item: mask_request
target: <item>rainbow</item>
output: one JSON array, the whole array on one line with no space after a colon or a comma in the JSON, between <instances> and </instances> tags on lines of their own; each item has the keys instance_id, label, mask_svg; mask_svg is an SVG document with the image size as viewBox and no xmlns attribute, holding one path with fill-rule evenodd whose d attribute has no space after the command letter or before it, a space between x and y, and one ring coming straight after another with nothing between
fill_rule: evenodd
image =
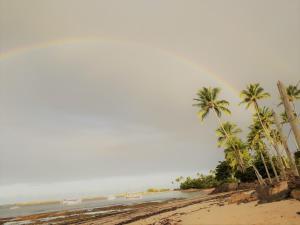
<instances>
[{"instance_id":1,"label":"rainbow","mask_svg":"<svg viewBox=\"0 0 300 225\"><path fill-rule=\"evenodd\" d=\"M206 67L198 64L192 60L175 52L171 52L166 50L166 49L150 46L139 42L135 42L110 38L88 37L70 37L68 38L51 40L44 42L37 43L8 50L9 51L0 52L0 61L12 58L15 56L28 53L35 49L42 49L69 44L74 44L84 42L104 42L124 44L124 43L150 47L163 53L169 55L186 64L200 71L203 71L210 75L213 79L221 83L233 93L236 95L239 95L239 91L225 80Z\"/></svg>"}]
</instances>

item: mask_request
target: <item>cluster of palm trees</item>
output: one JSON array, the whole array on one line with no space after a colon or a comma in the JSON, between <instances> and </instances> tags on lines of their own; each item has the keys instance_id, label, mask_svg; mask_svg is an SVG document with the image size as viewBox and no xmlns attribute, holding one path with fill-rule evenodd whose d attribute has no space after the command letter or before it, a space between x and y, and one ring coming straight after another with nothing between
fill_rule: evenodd
<instances>
[{"instance_id":1,"label":"cluster of palm trees","mask_svg":"<svg viewBox=\"0 0 300 225\"><path fill-rule=\"evenodd\" d=\"M286 180L289 173L299 177L298 170L288 144L288 139L291 133L295 133L296 144L297 150L300 147L297 141L299 137L299 118L296 112L295 101L300 100L300 89L295 85L289 85L286 89L280 81L278 87L281 98L280 105L284 104L284 111L281 115L280 120L274 111L266 106L260 106L259 102L263 99L271 97L258 83L248 85L245 90L242 90L240 95L241 101L240 105L245 105L246 109L251 109L253 113L252 122L249 126L249 130L246 141L239 137L242 131L235 123L227 121L222 122L222 114L231 114L229 108L229 102L219 98L220 92L220 88L204 87L197 92L197 98L194 99L195 103L194 106L199 108L199 115L202 121L212 112L219 124L219 128L215 129L218 141L218 146L224 148L225 158L229 163L231 167L243 172L249 167L252 167L260 184L273 183L274 181L269 173L271 169L277 181ZM264 180L253 162L255 157L259 157L262 160L268 179ZM285 136L283 126L287 124L289 121L294 132L289 132L288 136ZM292 113L289 109L288 104L292 104ZM284 153L281 149L284 148Z\"/></svg>"}]
</instances>

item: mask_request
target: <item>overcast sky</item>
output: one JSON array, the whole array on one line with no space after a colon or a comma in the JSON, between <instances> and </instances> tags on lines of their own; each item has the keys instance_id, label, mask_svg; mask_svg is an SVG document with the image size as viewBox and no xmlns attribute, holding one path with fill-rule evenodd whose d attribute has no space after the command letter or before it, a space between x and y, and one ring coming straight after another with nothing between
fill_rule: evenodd
<instances>
[{"instance_id":1,"label":"overcast sky","mask_svg":"<svg viewBox=\"0 0 300 225\"><path fill-rule=\"evenodd\" d=\"M222 88L221 97L230 101L233 115L230 119L243 128L249 125L250 113L237 105L240 100L238 94L249 82L259 82L275 97L265 103L274 107L277 103L276 80L281 79L287 84L297 82L300 78L300 0L248 0L146 1L56 0L34 1L0 0L0 128L0 202L24 200L35 191L46 195L54 185L58 191L52 194L70 191L77 192L75 182L85 185L97 180L101 188L109 180L123 178L121 187L128 190L126 178L140 182L147 180L147 185L169 185L173 176L191 174L199 171L206 172L214 168L217 162L223 159L223 152L216 147L215 129L218 125L212 115L202 124L197 117L192 99L199 88L206 86L217 86Z\"/></svg>"}]
</instances>

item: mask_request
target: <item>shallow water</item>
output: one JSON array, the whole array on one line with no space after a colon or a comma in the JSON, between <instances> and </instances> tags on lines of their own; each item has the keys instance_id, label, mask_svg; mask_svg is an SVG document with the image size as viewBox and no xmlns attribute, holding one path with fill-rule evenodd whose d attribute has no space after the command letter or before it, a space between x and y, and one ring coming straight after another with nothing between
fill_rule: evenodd
<instances>
[{"instance_id":1,"label":"shallow water","mask_svg":"<svg viewBox=\"0 0 300 225\"><path fill-rule=\"evenodd\" d=\"M98 208L119 205L133 205L141 203L154 202L159 202L174 199L186 198L190 198L205 193L199 192L189 192L191 193L176 191L169 192L153 193L144 195L139 199L113 198L101 200L96 200L84 201L81 203L74 205L65 205L58 203L53 203L41 205L31 205L21 206L15 207L11 205L4 205L0 206L0 217L3 218L8 217L12 217L44 213L56 211L69 210L77 210Z\"/></svg>"}]
</instances>

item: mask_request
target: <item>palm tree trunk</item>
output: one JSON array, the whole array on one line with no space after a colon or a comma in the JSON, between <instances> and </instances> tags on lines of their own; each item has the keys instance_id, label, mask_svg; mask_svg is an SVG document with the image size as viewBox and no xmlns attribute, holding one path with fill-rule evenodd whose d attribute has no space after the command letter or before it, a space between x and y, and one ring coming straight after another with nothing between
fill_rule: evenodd
<instances>
[{"instance_id":1,"label":"palm tree trunk","mask_svg":"<svg viewBox=\"0 0 300 225\"><path fill-rule=\"evenodd\" d=\"M272 184L272 180L267 166L265 160L265 159L261 151L260 152L260 156L262 160L267 174L270 184Z\"/></svg>"},{"instance_id":2,"label":"palm tree trunk","mask_svg":"<svg viewBox=\"0 0 300 225\"><path fill-rule=\"evenodd\" d=\"M243 173L245 170L243 160L242 160L240 151L233 145L233 147L235 151L237 154L237 160L242 171ZM231 138L230 137L224 128L221 120L214 108L213 109L213 110L215 114L220 125L220 126L224 132L228 140L231 141Z\"/></svg>"},{"instance_id":3,"label":"palm tree trunk","mask_svg":"<svg viewBox=\"0 0 300 225\"><path fill-rule=\"evenodd\" d=\"M299 173L295 163L294 158L293 158L287 142L287 138L285 136L283 132L282 127L279 122L279 120L277 115L274 111L273 114L274 119L277 129L279 132L280 137L285 150L287 156L289 161L289 163L295 176L299 176Z\"/></svg>"},{"instance_id":4,"label":"palm tree trunk","mask_svg":"<svg viewBox=\"0 0 300 225\"><path fill-rule=\"evenodd\" d=\"M254 170L258 181L260 185L265 185L265 183L261 175L255 166L253 164L251 165Z\"/></svg>"},{"instance_id":5,"label":"palm tree trunk","mask_svg":"<svg viewBox=\"0 0 300 225\"><path fill-rule=\"evenodd\" d=\"M268 141L269 141L271 146L272 146L274 150L275 148L275 147L272 139L267 128L264 125L261 119L259 112L259 107L257 102L255 101L254 103L256 112L259 119L261 125L263 129ZM266 152L267 154L271 164L273 172L274 172L277 182L279 182L279 178L275 167L273 163L272 159L267 151Z\"/></svg>"},{"instance_id":6,"label":"palm tree trunk","mask_svg":"<svg viewBox=\"0 0 300 225\"><path fill-rule=\"evenodd\" d=\"M300 130L299 128L295 117L291 106L287 96L286 89L282 82L278 81L278 86L279 92L281 96L288 119L292 128L297 144L298 149L300 149Z\"/></svg>"},{"instance_id":7,"label":"palm tree trunk","mask_svg":"<svg viewBox=\"0 0 300 225\"><path fill-rule=\"evenodd\" d=\"M276 157L278 162L282 177L283 177L285 181L286 179L286 175L284 167L280 153L278 147L277 143L275 146L276 154L277 152L277 157Z\"/></svg>"}]
</instances>

